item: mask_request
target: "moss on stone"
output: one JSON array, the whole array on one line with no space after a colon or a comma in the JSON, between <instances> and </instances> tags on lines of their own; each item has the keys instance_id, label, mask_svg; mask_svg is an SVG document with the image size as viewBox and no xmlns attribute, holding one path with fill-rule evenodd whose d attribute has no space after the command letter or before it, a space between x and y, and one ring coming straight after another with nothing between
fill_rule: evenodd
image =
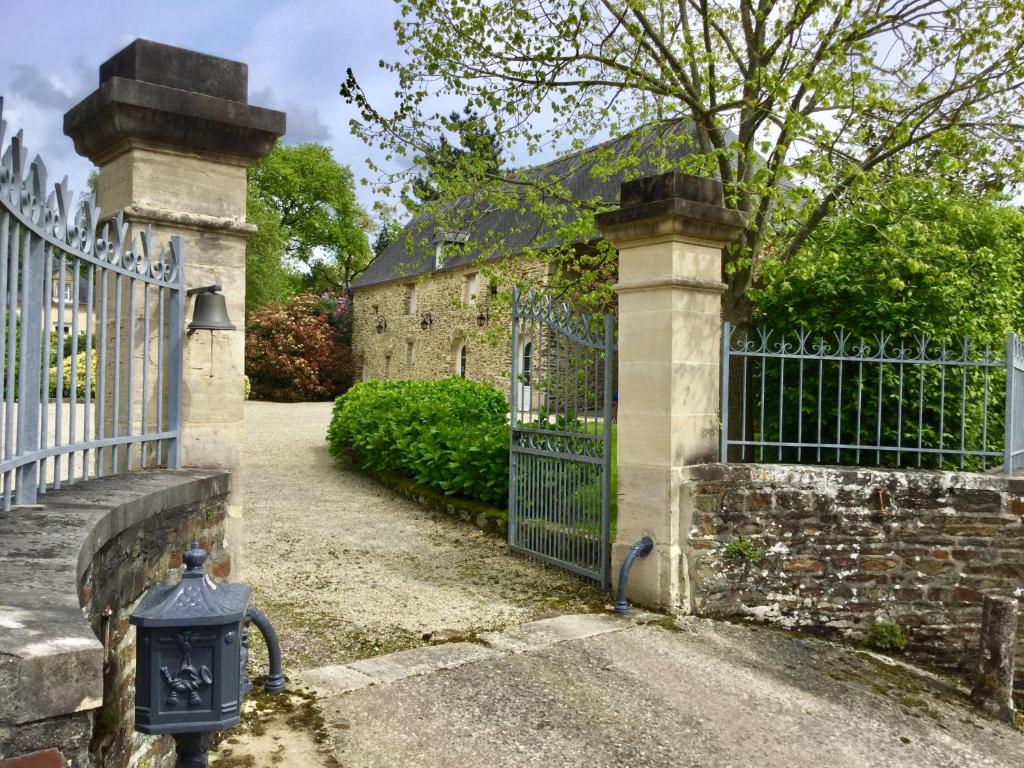
<instances>
[{"instance_id":1,"label":"moss on stone","mask_svg":"<svg viewBox=\"0 0 1024 768\"><path fill-rule=\"evenodd\" d=\"M255 736L264 735L273 724L294 731L303 731L310 734L314 743L321 748L322 764L328 768L341 768L340 763L324 747L330 736L314 695L302 688L291 685L285 692L269 693L263 688L264 676L253 680L254 688L247 696L242 711L240 724L234 730L212 733L210 743L211 753L218 752L213 764L221 768L248 768L257 764L251 755L234 756L232 746L238 742L237 733L244 732ZM271 758L272 764L283 764L285 748L284 744Z\"/></svg>"}]
</instances>

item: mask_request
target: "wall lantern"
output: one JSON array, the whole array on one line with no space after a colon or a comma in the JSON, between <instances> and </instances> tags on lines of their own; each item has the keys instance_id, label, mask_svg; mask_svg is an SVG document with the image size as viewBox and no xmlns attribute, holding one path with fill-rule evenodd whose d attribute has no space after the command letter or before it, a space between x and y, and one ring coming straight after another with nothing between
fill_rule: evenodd
<instances>
[{"instance_id":1,"label":"wall lantern","mask_svg":"<svg viewBox=\"0 0 1024 768\"><path fill-rule=\"evenodd\" d=\"M489 322L489 308L485 307L478 315L476 319L477 325L481 328Z\"/></svg>"},{"instance_id":2,"label":"wall lantern","mask_svg":"<svg viewBox=\"0 0 1024 768\"><path fill-rule=\"evenodd\" d=\"M213 331L231 331L236 330L236 326L231 322L227 312L225 296L221 293L223 287L218 284L203 287L188 289L187 296L196 296L192 321L188 327L188 335L200 330L210 330L210 377L213 378L213 355L214 351L213 338Z\"/></svg>"},{"instance_id":3,"label":"wall lantern","mask_svg":"<svg viewBox=\"0 0 1024 768\"><path fill-rule=\"evenodd\" d=\"M432 327L433 320L431 313L427 312L422 317L420 325L422 331L426 331Z\"/></svg>"},{"instance_id":4,"label":"wall lantern","mask_svg":"<svg viewBox=\"0 0 1024 768\"><path fill-rule=\"evenodd\" d=\"M386 330L387 326L387 322L385 317L379 315L376 325L376 331L378 334L382 333Z\"/></svg>"},{"instance_id":5,"label":"wall lantern","mask_svg":"<svg viewBox=\"0 0 1024 768\"><path fill-rule=\"evenodd\" d=\"M145 734L170 734L176 742L178 768L206 767L209 732L231 728L239 722L241 696L252 687L246 672L248 625L251 620L264 635L270 652L270 673L265 686L268 691L284 690L279 643L264 615L249 606L250 587L244 584L214 583L205 572L206 552L195 542L184 552L185 571L177 585L153 587L145 594L129 621L137 627L137 653L135 691L135 730Z\"/></svg>"}]
</instances>

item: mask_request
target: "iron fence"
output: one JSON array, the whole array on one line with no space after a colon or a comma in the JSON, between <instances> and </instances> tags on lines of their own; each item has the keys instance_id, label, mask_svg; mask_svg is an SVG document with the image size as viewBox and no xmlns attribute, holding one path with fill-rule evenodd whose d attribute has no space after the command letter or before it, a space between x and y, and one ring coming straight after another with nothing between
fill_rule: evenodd
<instances>
[{"instance_id":1,"label":"iron fence","mask_svg":"<svg viewBox=\"0 0 1024 768\"><path fill-rule=\"evenodd\" d=\"M1007 396L1004 465L1005 472L1011 473L1024 467L1024 342L1012 333L1008 340L1006 357L1007 377Z\"/></svg>"},{"instance_id":2,"label":"iron fence","mask_svg":"<svg viewBox=\"0 0 1024 768\"><path fill-rule=\"evenodd\" d=\"M31 504L50 487L140 467L179 465L184 290L181 241L176 237L158 251L151 227L140 233L138 244L120 213L99 232L100 211L91 195L76 206L66 178L48 191L46 166L38 155L30 164L21 131L4 145L6 130L0 98L0 146L7 147L0 161L0 466L4 510L15 504Z\"/></svg>"},{"instance_id":3,"label":"iron fence","mask_svg":"<svg viewBox=\"0 0 1024 768\"><path fill-rule=\"evenodd\" d=\"M744 336L726 322L722 340L721 460L760 461L986 470L1003 463L1007 471L1024 463L1024 356L1019 339L1011 335L1007 355L964 339L954 346L920 336L907 340L885 333L863 340L841 329L827 338L804 330L780 335L764 328Z\"/></svg>"}]
</instances>

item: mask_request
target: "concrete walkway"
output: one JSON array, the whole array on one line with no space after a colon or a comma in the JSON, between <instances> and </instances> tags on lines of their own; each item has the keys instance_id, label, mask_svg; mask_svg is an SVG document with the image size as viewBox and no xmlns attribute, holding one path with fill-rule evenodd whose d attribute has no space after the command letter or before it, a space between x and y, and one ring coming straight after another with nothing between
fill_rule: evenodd
<instances>
[{"instance_id":1,"label":"concrete walkway","mask_svg":"<svg viewBox=\"0 0 1024 768\"><path fill-rule=\"evenodd\" d=\"M810 765L834 768L1019 766L1024 759L1024 735L973 712L962 697L942 683L867 654L775 631L690 619L638 625L612 616L590 616L554 619L482 638L482 644L454 644L445 655L440 648L392 654L367 663L307 672L304 678L321 696L327 746L338 763L349 768L484 766L518 767L781 768Z\"/></svg>"}]
</instances>

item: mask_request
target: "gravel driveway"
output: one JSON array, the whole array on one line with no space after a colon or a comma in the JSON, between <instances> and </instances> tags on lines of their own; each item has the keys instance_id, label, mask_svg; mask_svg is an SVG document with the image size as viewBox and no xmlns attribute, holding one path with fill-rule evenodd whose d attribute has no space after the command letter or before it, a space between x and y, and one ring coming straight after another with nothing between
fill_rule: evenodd
<instances>
[{"instance_id":1,"label":"gravel driveway","mask_svg":"<svg viewBox=\"0 0 1024 768\"><path fill-rule=\"evenodd\" d=\"M601 609L606 597L575 577L546 566L507 555L504 542L468 524L428 512L356 472L339 468L327 452L325 439L332 403L280 404L249 401L246 405L246 441L243 474L245 493L245 554L241 576L254 587L254 602L270 616L282 638L286 672L348 661L458 637L473 638L476 634L555 615Z\"/></svg>"}]
</instances>

